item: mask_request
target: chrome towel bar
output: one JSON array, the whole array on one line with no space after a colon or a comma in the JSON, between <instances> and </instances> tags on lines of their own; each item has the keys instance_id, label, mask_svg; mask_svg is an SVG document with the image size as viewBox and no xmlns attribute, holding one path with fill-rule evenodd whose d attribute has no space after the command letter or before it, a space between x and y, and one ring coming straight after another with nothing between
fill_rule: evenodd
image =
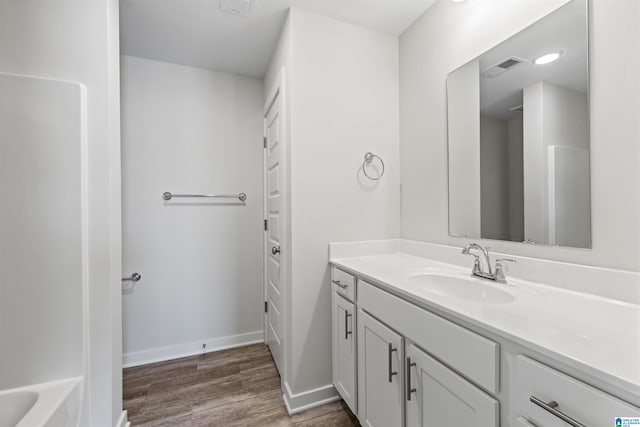
<instances>
[{"instance_id":1,"label":"chrome towel bar","mask_svg":"<svg viewBox=\"0 0 640 427\"><path fill-rule=\"evenodd\" d=\"M193 194L173 194L169 192L164 192L162 196L165 201L173 200L171 199L176 198L230 198L234 199L236 198L245 203L247 197L246 193L241 193L234 195L215 195Z\"/></svg>"}]
</instances>

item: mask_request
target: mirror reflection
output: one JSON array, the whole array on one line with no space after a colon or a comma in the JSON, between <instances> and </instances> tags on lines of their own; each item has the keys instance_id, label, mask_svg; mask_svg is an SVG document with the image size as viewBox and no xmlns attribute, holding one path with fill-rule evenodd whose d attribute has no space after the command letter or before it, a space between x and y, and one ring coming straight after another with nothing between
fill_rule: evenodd
<instances>
[{"instance_id":1,"label":"mirror reflection","mask_svg":"<svg viewBox=\"0 0 640 427\"><path fill-rule=\"evenodd\" d=\"M590 246L590 187L589 161L587 0L572 0L510 38L449 74L447 78L449 172L449 233L453 236L505 240L586 248Z\"/></svg>"}]
</instances>

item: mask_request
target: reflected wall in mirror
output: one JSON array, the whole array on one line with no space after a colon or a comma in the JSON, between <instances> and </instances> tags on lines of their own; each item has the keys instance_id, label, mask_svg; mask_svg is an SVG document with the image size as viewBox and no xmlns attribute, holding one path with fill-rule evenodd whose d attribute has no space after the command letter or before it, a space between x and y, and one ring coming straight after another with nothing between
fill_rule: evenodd
<instances>
[{"instance_id":1,"label":"reflected wall in mirror","mask_svg":"<svg viewBox=\"0 0 640 427\"><path fill-rule=\"evenodd\" d=\"M590 247L590 200L588 92L588 37L586 0L571 0L525 29L449 74L447 80L449 186L449 235L460 237L494 239L585 248Z\"/></svg>"}]
</instances>

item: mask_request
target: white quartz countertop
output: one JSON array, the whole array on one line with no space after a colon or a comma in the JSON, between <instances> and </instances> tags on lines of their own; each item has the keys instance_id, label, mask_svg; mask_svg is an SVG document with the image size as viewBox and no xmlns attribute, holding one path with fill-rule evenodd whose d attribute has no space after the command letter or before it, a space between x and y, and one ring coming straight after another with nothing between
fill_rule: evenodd
<instances>
[{"instance_id":1,"label":"white quartz countertop","mask_svg":"<svg viewBox=\"0 0 640 427\"><path fill-rule=\"evenodd\" d=\"M635 395L640 397L640 306L633 304L508 277L508 283L504 285L482 280L484 284L504 290L513 296L513 301L498 304L469 301L456 297L426 291L408 278L423 273L444 272L466 278L470 277L470 269L401 253L390 254L335 258L330 259L331 263L418 305L439 310L480 327L566 363Z\"/></svg>"}]
</instances>

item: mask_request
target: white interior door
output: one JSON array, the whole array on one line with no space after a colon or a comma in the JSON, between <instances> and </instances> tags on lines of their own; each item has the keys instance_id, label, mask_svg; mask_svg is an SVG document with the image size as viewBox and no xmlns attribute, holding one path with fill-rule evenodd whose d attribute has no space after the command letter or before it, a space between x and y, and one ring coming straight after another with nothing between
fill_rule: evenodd
<instances>
[{"instance_id":1,"label":"white interior door","mask_svg":"<svg viewBox=\"0 0 640 427\"><path fill-rule=\"evenodd\" d=\"M280 253L281 247L281 233L282 187L283 183L282 174L282 112L280 90L274 96L273 100L265 115L265 180L266 184L265 201L267 225L266 236L266 258L267 262L266 289L265 296L267 304L267 309L265 329L265 339L278 370L281 371L282 359L282 343L283 331L281 318L283 294L282 290Z\"/></svg>"}]
</instances>

